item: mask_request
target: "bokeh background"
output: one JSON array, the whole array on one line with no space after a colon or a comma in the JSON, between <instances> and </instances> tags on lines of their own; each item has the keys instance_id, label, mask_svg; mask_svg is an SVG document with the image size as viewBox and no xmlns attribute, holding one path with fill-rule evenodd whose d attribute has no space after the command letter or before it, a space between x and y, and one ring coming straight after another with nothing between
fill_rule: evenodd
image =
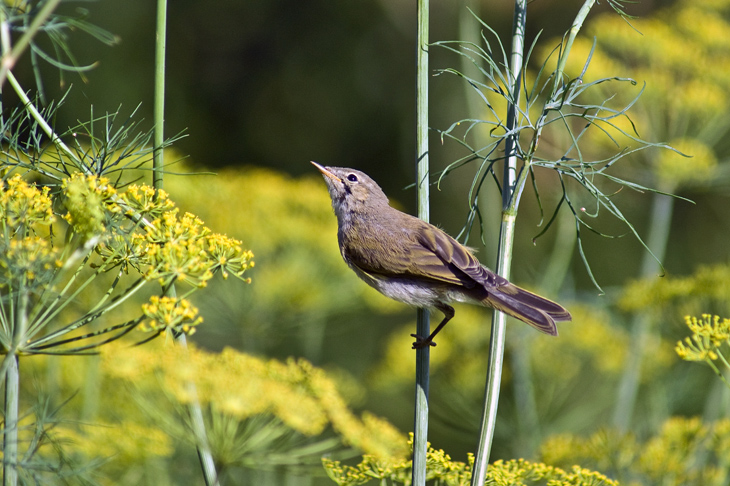
<instances>
[{"instance_id":1,"label":"bokeh background","mask_svg":"<svg viewBox=\"0 0 730 486\"><path fill-rule=\"evenodd\" d=\"M169 3L166 134L185 134L166 155L172 172L203 172L207 175L166 178L166 187L182 208L196 213L214 230L239 238L257 256L251 285L234 282L216 285L196 302L206 320L193 340L212 352L231 346L255 355L276 358L303 357L337 376L354 409L373 411L406 432L412 428L413 360L409 335L415 327L415 312L380 297L353 276L341 261L336 243L336 226L325 187L309 161L359 168L373 176L399 208L414 213L415 107L415 2L400 0L357 0L350 2L271 0L206 2L179 0ZM597 37L596 75L634 76L645 91L634 118L641 137L652 141L683 144L700 157L679 162L682 167L712 166L702 176L662 176L659 150L619 161L614 174L683 196L672 203L661 261L642 274L647 252L625 225L602 213L590 223L612 239L582 231L582 244L602 293L591 281L577 249L571 215L564 208L553 229L534 242L545 222L534 199L527 193L520 210L512 275L516 282L560 299L575 313L574 323L562 325L560 339L547 339L510 323L510 350L493 458L536 457L543 438L558 433L589 434L617 424L650 437L669 416L683 415L723 416L722 392L710 370L679 361L672 348L686 333L684 314L727 313L727 296L662 294L662 283L688 279L705 265L727 265L730 210L725 163L729 154L727 109L730 43L727 8L699 2L642 1L625 7L637 19L621 20L608 4L597 6L588 19L572 70L580 70L593 38ZM142 103L135 116L151 122L155 4L147 0L105 1L63 4L65 10L87 9L91 21L117 35L120 43L107 48L79 31L70 40L80 64L97 63L84 77L66 73L62 87L57 72L48 68L45 87L49 99L58 99L71 83L73 87L54 123L62 129L88 117L90 103L97 114L118 110L126 116ZM489 338L489 311L461 306L434 349L431 443L463 461L476 444ZM473 2L432 1L431 40L461 40L478 29L467 5L507 40L511 23L512 1ZM476 168L467 167L451 174L432 190L432 221L456 236L466 222L468 189ZM485 113L458 78L437 75L430 84L430 126L439 130L462 118ZM555 48L582 2L534 0L528 8L528 43L540 34L536 58ZM473 231L468 241L486 265L494 265L499 215L497 188L490 184L484 197L485 234ZM613 199L643 238L650 236L656 198L652 193L622 189ZM434 172L465 154L455 143L441 143L434 130L430 156ZM537 172L545 202L552 208L559 197L558 179L548 171ZM460 57L434 46L431 50L431 68L462 67ZM634 379L637 397L627 406L629 418L620 417L621 390ZM672 103L704 80L714 88L685 103ZM35 82L27 62L16 69L17 76L29 87ZM671 57L683 46L695 54L690 60ZM645 329L635 324L636 315L651 314ZM600 154L601 144L590 139L587 151ZM705 28L704 37L687 26L695 24ZM645 286L626 287L642 277ZM560 140L546 140L544 145L557 147ZM687 18L701 10L707 17ZM633 378L625 370L635 365Z\"/></svg>"}]
</instances>

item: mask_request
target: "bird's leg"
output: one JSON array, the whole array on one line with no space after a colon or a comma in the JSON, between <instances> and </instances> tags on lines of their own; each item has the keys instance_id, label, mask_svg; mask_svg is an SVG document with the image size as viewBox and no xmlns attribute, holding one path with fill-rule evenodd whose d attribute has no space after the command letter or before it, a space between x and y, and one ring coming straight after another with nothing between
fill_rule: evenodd
<instances>
[{"instance_id":1,"label":"bird's leg","mask_svg":"<svg viewBox=\"0 0 730 486\"><path fill-rule=\"evenodd\" d=\"M433 339L444 326L455 316L455 312L452 306L440 303L434 306L444 314L444 318L432 333L427 338L414 334L410 335L416 339L412 346L412 349L419 349L428 346L437 346L433 341Z\"/></svg>"}]
</instances>

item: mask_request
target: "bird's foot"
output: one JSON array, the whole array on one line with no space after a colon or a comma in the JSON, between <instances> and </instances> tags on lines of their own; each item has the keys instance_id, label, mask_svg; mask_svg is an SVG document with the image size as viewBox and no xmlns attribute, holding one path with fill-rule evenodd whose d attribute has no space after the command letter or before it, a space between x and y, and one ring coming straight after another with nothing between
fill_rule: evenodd
<instances>
[{"instance_id":1,"label":"bird's foot","mask_svg":"<svg viewBox=\"0 0 730 486\"><path fill-rule=\"evenodd\" d=\"M436 343L432 341L432 339L430 336L425 338L419 335L415 334L410 335L416 339L412 346L412 349L421 349L428 346L436 346Z\"/></svg>"}]
</instances>

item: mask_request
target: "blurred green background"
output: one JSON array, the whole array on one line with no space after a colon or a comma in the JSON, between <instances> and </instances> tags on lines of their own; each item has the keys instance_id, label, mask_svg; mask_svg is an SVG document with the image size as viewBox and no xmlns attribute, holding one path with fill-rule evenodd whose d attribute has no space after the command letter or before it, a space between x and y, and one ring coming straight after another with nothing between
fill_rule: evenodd
<instances>
[{"instance_id":1,"label":"blurred green background","mask_svg":"<svg viewBox=\"0 0 730 486\"><path fill-rule=\"evenodd\" d=\"M167 178L166 187L181 207L200 216L211 229L239 238L256 255L251 286L236 282L217 283L196 302L206 320L193 340L214 351L229 345L253 354L276 358L303 357L333 373L348 387L351 406L385 417L406 433L412 428L413 360L408 334L415 329L415 312L383 299L349 272L341 260L336 243L336 223L323 182L308 161L363 169L379 182L395 205L414 213L415 107L415 2L400 0L358 0L350 2L270 0L253 2L177 0L169 4L166 134L186 133L166 157L186 159L170 171L211 171L219 175ZM634 317L644 311L653 316L642 356L633 426L638 433L653 434L667 417L678 414L724 415L715 378L709 370L680 362L671 347L686 334L684 314L728 313L727 298L701 296L652 301L649 292L642 312L617 304L628 283L638 277L647 252L625 227L601 214L592 224L615 239L582 232L585 252L605 296L591 282L569 235L573 228L569 218L533 243L542 226L537 204L528 194L520 209L512 275L515 282L559 298L575 315L575 322L562 325L558 340L534 335L512 322L510 356L529 356L529 400L514 380L519 371L508 365L493 458L535 456L541 438L558 432L589 433L611 425L624 370L635 351ZM639 33L604 5L597 7L587 21L613 16L615 22L584 30L583 60L595 34L603 56L621 71L610 75L633 76L647 84L646 104L637 106L637 128L644 139L673 143L682 137L703 140L717 167L700 181L670 183L670 190L695 202L675 200L668 228L664 272L655 264L649 278L658 282L690 275L703 265L727 264L730 210L726 162L729 152L725 98L704 114L674 111L672 88L681 91L682 71L690 78L702 78L706 71L690 62L667 67L647 60L669 58L652 29L663 21L682 43L692 35L683 30L680 5L656 1L627 6ZM91 21L119 36L120 44L107 48L77 32L70 41L81 64L99 62L84 81L68 73L60 87L57 72L49 68L45 80L49 99L58 99L70 82L74 86L54 123L62 129L88 117L88 109L129 113L141 102L137 116L151 121L155 4L149 0L101 1L88 3L64 2L62 9L88 9ZM434 349L431 443L462 461L475 446L485 375L490 312L461 306ZM431 40L462 39L476 24L464 13L468 4L506 40L511 23L512 1L472 3L458 1L432 2ZM456 236L466 220L468 188L474 172L468 168L450 174L432 194L432 221ZM536 0L528 8L528 43L540 32L541 55L556 46L582 2ZM457 78L442 76L432 78L430 97L431 126L440 130L480 109ZM654 195L625 189L613 198L643 238L650 232ZM498 196L493 184L486 195L484 246L475 231L469 240L483 262L493 267L499 214ZM614 173L657 187L656 154L620 161ZM434 132L430 156L434 172L464 154L453 142L442 144ZM730 37L708 36L706 56L727 67ZM554 174L537 172L546 202L556 204L559 187ZM560 281L544 281L550 262L568 252L569 267ZM431 68L461 67L459 57L432 47ZM15 72L26 87L34 83L26 58ZM713 15L718 23L728 22L728 11L720 6ZM654 52L636 54L630 46L655 46ZM712 84L728 98L730 87L715 79ZM703 139L704 123L718 128ZM671 128L683 119L685 130Z\"/></svg>"}]
</instances>

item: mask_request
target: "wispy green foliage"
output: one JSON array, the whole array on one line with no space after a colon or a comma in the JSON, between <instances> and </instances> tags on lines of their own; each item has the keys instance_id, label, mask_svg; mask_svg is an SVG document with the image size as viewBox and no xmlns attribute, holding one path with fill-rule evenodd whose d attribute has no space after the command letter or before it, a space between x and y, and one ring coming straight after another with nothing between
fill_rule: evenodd
<instances>
[{"instance_id":1,"label":"wispy green foliage","mask_svg":"<svg viewBox=\"0 0 730 486\"><path fill-rule=\"evenodd\" d=\"M723 138L730 128L725 114L729 102L730 80L724 67L730 51L726 43L717 41L729 35L730 25L726 18L726 7L721 3L710 1L679 1L649 17L632 19L629 25L612 15L601 15L587 27L588 36L577 38L574 49L582 59L592 52L592 61L585 74L585 79L594 80L615 72L650 84L632 108L632 117L646 137L667 142L692 158L680 157L665 151L642 152L637 160L649 170L640 173L634 169L635 176L666 190L723 184L725 177L718 164L726 150ZM604 137L591 137L591 142L604 149L629 142L620 132L615 132L614 140ZM604 84L595 95L625 100L625 95ZM572 73L584 72L584 66L574 60L565 68ZM596 49L593 35L600 41ZM627 128L625 121L620 121L622 127Z\"/></svg>"},{"instance_id":2,"label":"wispy green foliage","mask_svg":"<svg viewBox=\"0 0 730 486\"><path fill-rule=\"evenodd\" d=\"M704 314L700 318L685 316L685 322L692 335L677 343L675 350L678 356L685 361L704 362L713 370L723 383L730 388L730 383L724 373L730 369L730 363L727 356L730 343L730 319L722 319L716 315ZM723 369L718 368L718 362Z\"/></svg>"},{"instance_id":3,"label":"wispy green foliage","mask_svg":"<svg viewBox=\"0 0 730 486\"><path fill-rule=\"evenodd\" d=\"M582 245L581 230L587 230L606 237L590 221L605 212L621 221L627 228L649 251L635 227L626 217L613 198L614 194L624 188L640 191L657 191L638 181L631 181L614 170L617 162L649 148L672 149L667 144L641 140L628 112L645 89L636 90L632 97L622 103L612 96L598 97L605 85L610 85L612 91L626 91L638 84L630 78L613 75L589 81L585 76L593 56L593 49L581 58L582 68L572 76L562 71L562 67L568 59L575 60L576 52L564 50L570 37L548 53L534 73L527 70L531 55L538 50L538 35L529 49L518 78L514 78L504 67L509 65L505 49L496 33L481 20L483 29L482 44L454 41L434 43L468 60L478 71L480 78L471 77L453 68L443 69L438 73L455 75L467 82L482 104L483 118L458 120L445 130L439 130L442 139L454 140L464 148L467 154L453 162L441 172L439 182L447 174L468 164L475 165L475 174L468 196L470 210L464 230L467 235L482 218L478 202L486 180L496 179L494 163L502 159L506 141L511 138L516 140L516 156L523 164L518 170L516 190L512 207L516 210L526 182L529 177L538 208L544 209L537 176L540 169L550 169L557 175L562 193L557 203L546 215L547 222L536 238L545 233L555 220L557 212L565 205L575 218L579 252L594 283L598 287ZM584 145L589 133L597 133L614 142L618 148L611 154L595 156ZM516 127L508 130L506 105L513 103L516 107ZM552 142L544 150L540 142L547 137ZM615 135L621 135L628 143L620 146ZM512 86L519 86L524 96L512 92Z\"/></svg>"}]
</instances>

